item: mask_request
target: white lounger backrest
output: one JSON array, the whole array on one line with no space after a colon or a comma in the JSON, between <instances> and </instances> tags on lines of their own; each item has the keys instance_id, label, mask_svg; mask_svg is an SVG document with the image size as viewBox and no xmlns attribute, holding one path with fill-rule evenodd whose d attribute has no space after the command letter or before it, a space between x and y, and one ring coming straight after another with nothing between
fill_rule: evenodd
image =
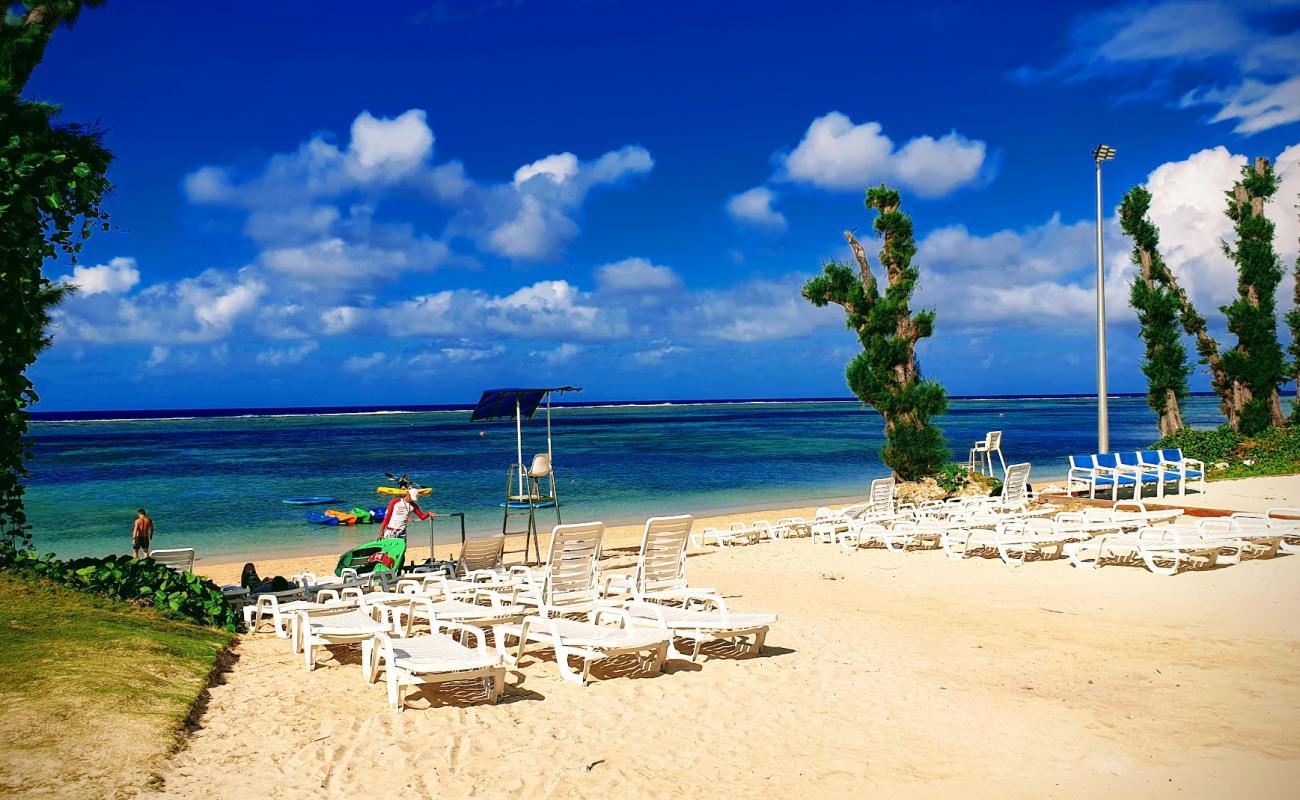
<instances>
[{"instance_id":1,"label":"white lounger backrest","mask_svg":"<svg viewBox=\"0 0 1300 800\"><path fill-rule=\"evenodd\" d=\"M547 560L547 572L543 589L542 602L548 606L578 605L591 602L599 597L596 580L596 565L605 526L602 521L576 524L557 525L553 530Z\"/></svg>"},{"instance_id":2,"label":"white lounger backrest","mask_svg":"<svg viewBox=\"0 0 1300 800\"><path fill-rule=\"evenodd\" d=\"M693 523L691 514L665 517L652 517L647 520L636 571L636 591L641 594L672 588L680 588L686 585L685 570L686 545Z\"/></svg>"},{"instance_id":3,"label":"white lounger backrest","mask_svg":"<svg viewBox=\"0 0 1300 800\"><path fill-rule=\"evenodd\" d=\"M1029 463L1012 464L1007 470L1002 493L1002 506L1008 506L1026 505L1028 500L1028 479L1031 467Z\"/></svg>"},{"instance_id":4,"label":"white lounger backrest","mask_svg":"<svg viewBox=\"0 0 1300 800\"><path fill-rule=\"evenodd\" d=\"M502 568L505 539L504 534L494 534L484 537L467 539L463 546L457 565L457 573L464 574L479 570L497 570Z\"/></svg>"},{"instance_id":5,"label":"white lounger backrest","mask_svg":"<svg viewBox=\"0 0 1300 800\"><path fill-rule=\"evenodd\" d=\"M150 557L159 564L180 572L192 572L195 558L195 550L191 548L179 548L173 549L154 550L150 553Z\"/></svg>"},{"instance_id":6,"label":"white lounger backrest","mask_svg":"<svg viewBox=\"0 0 1300 800\"><path fill-rule=\"evenodd\" d=\"M895 481L893 477L872 480L869 498L869 512L873 514L894 514L895 490Z\"/></svg>"}]
</instances>

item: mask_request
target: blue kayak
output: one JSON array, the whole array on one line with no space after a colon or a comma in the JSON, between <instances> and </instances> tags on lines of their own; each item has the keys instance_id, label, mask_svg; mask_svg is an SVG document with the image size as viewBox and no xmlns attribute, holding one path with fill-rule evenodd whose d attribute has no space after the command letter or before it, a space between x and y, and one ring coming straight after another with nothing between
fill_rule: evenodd
<instances>
[{"instance_id":1,"label":"blue kayak","mask_svg":"<svg viewBox=\"0 0 1300 800\"><path fill-rule=\"evenodd\" d=\"M338 498L322 496L317 497L306 497L290 498L282 500L282 503L288 505L311 505L326 504L336 502Z\"/></svg>"},{"instance_id":2,"label":"blue kayak","mask_svg":"<svg viewBox=\"0 0 1300 800\"><path fill-rule=\"evenodd\" d=\"M304 516L308 522L321 525L338 525L340 521L337 517L327 515L321 512L315 511L311 511Z\"/></svg>"}]
</instances>

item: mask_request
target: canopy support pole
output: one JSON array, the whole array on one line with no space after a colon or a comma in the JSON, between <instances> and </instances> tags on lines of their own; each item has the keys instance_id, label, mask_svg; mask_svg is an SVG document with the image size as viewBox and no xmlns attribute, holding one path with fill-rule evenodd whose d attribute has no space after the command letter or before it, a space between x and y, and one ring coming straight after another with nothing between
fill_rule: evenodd
<instances>
[{"instance_id":1,"label":"canopy support pole","mask_svg":"<svg viewBox=\"0 0 1300 800\"><path fill-rule=\"evenodd\" d=\"M515 417L517 432L517 454L519 471L518 478L519 496L524 496L524 468L522 452L522 434L520 406L518 398L516 396L516 412Z\"/></svg>"}]
</instances>

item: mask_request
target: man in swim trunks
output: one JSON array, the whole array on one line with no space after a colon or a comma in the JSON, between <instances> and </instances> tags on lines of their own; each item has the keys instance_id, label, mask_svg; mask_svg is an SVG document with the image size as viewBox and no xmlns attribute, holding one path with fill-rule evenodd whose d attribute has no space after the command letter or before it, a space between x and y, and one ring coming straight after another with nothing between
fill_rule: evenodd
<instances>
[{"instance_id":1,"label":"man in swim trunks","mask_svg":"<svg viewBox=\"0 0 1300 800\"><path fill-rule=\"evenodd\" d=\"M382 528L381 538L405 538L407 526L412 513L421 520L428 519L436 514L423 512L417 504L419 493L418 489L410 488L406 495L399 495L391 501L385 513Z\"/></svg>"},{"instance_id":2,"label":"man in swim trunks","mask_svg":"<svg viewBox=\"0 0 1300 800\"><path fill-rule=\"evenodd\" d=\"M146 513L145 509L140 508L134 523L132 538L134 558L139 559L142 549L145 558L149 557L152 538L154 534L154 525L151 519Z\"/></svg>"}]
</instances>

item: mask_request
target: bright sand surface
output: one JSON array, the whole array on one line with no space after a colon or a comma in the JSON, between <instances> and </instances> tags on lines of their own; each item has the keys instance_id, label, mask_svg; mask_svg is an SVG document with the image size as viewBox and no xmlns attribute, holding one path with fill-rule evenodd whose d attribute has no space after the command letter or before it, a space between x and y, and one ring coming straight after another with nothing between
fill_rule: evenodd
<instances>
[{"instance_id":1,"label":"bright sand surface","mask_svg":"<svg viewBox=\"0 0 1300 800\"><path fill-rule=\"evenodd\" d=\"M1238 511L1264 511L1279 507L1300 507L1300 475L1285 475L1208 482L1206 492L1202 494L1194 492L1184 497L1170 496L1158 502L1186 507L1209 508Z\"/></svg>"},{"instance_id":2,"label":"bright sand surface","mask_svg":"<svg viewBox=\"0 0 1300 800\"><path fill-rule=\"evenodd\" d=\"M364 685L355 651L341 647L309 674L286 642L267 634L240 637L234 665L215 687L188 745L158 770L166 782L148 797L205 798L289 796L731 798L816 796L997 797L1293 797L1300 782L1300 559L1284 556L1166 578L1126 565L1081 572L1058 560L1010 567L993 558L950 561L939 552L847 551L804 538L692 554L688 568L693 584L719 588L734 609L779 612L761 657L737 660L718 648L695 664L672 660L657 677L628 677L628 664L610 663L586 689L562 682L547 650L526 658L497 706L481 705L475 687L410 690L405 713L388 711L383 685ZM612 530L604 570L628 568L633 559L618 546L637 543L636 529ZM273 566L285 573L314 565L311 558ZM232 578L239 565L205 570L219 579Z\"/></svg>"}]
</instances>

